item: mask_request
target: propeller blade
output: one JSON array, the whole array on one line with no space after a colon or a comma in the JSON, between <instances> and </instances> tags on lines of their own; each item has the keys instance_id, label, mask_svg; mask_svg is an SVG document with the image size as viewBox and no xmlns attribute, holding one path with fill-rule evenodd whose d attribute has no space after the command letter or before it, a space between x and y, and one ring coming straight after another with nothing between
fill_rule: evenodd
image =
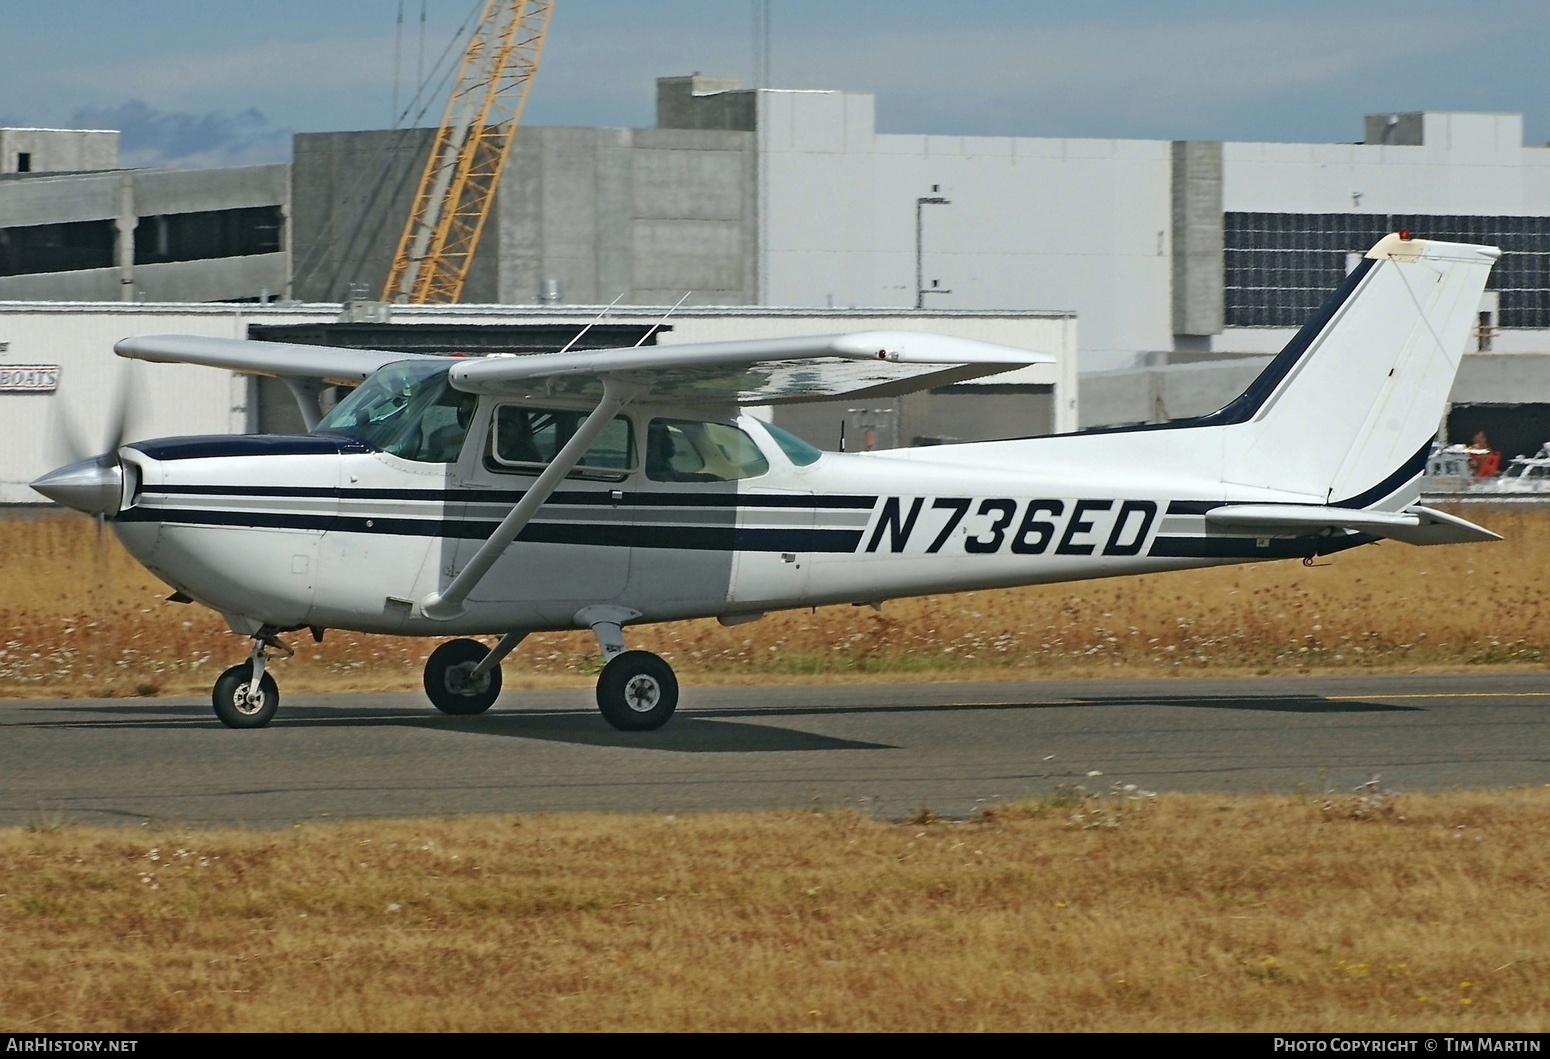
<instances>
[{"instance_id":1,"label":"propeller blade","mask_svg":"<svg viewBox=\"0 0 1550 1059\"><path fill-rule=\"evenodd\" d=\"M51 410L53 414L51 426L46 439L47 454L53 466L60 467L76 463L94 455L80 430L62 402L56 400Z\"/></svg>"},{"instance_id":2,"label":"propeller blade","mask_svg":"<svg viewBox=\"0 0 1550 1059\"><path fill-rule=\"evenodd\" d=\"M121 376L110 411L105 438L104 453L115 454L127 437L137 389L133 363L129 364Z\"/></svg>"}]
</instances>

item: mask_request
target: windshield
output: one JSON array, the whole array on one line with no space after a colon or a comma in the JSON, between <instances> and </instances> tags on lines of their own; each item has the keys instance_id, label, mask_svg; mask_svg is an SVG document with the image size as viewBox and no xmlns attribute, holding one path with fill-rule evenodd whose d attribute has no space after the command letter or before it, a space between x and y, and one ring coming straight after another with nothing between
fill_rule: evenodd
<instances>
[{"instance_id":1,"label":"windshield","mask_svg":"<svg viewBox=\"0 0 1550 1059\"><path fill-rule=\"evenodd\" d=\"M787 456L797 466L807 466L817 461L823 455L822 451L787 431L771 423L760 420L761 425Z\"/></svg>"},{"instance_id":2,"label":"windshield","mask_svg":"<svg viewBox=\"0 0 1550 1059\"><path fill-rule=\"evenodd\" d=\"M314 430L350 436L371 447L405 459L426 462L454 462L459 456L477 400L476 395L459 392L449 387L445 362L406 360L380 369L334 408Z\"/></svg>"}]
</instances>

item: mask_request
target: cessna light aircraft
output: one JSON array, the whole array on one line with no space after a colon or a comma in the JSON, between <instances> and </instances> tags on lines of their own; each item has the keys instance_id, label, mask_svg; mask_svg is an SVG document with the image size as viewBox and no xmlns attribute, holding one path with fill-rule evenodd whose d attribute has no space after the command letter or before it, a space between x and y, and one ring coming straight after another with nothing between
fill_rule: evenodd
<instances>
[{"instance_id":1,"label":"cessna light aircraft","mask_svg":"<svg viewBox=\"0 0 1550 1059\"><path fill-rule=\"evenodd\" d=\"M1325 554L1387 538L1419 545L1500 539L1488 530L1418 504L1419 482L1497 248L1415 239L1386 235L1241 397L1205 417L1153 426L881 452L825 453L737 408L780 401L893 395L1051 360L1041 353L934 335L891 332L463 358L176 336L130 337L114 347L121 357L202 365L283 378L302 406L310 432L302 436L206 436L135 442L42 476L32 486L55 501L104 518L130 552L177 591L172 599L207 604L253 642L247 661L223 672L212 691L216 715L231 728L260 728L274 717L280 697L266 664L285 631L339 629L453 638L431 652L423 677L429 700L446 714L481 714L497 700L503 659L533 630L592 629L605 659L595 694L604 718L621 730L658 729L677 707L678 683L663 658L624 645L629 624L711 616L735 625L771 610ZM336 383L358 387L324 415L316 396ZM499 635L493 650L469 635Z\"/></svg>"}]
</instances>

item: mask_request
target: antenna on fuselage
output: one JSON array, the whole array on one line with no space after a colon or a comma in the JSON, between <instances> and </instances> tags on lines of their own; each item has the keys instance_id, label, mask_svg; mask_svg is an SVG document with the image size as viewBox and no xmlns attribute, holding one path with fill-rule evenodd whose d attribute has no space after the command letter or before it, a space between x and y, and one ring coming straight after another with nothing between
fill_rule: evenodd
<instances>
[{"instance_id":1,"label":"antenna on fuselage","mask_svg":"<svg viewBox=\"0 0 1550 1059\"><path fill-rule=\"evenodd\" d=\"M693 291L686 291L685 295L663 315L662 319L656 323L635 343L635 347L640 347L660 329L667 320L691 295Z\"/></svg>"},{"instance_id":2,"label":"antenna on fuselage","mask_svg":"<svg viewBox=\"0 0 1550 1059\"><path fill-rule=\"evenodd\" d=\"M596 317L586 325L558 352L563 353L568 351L598 322L605 317L610 310L615 307L624 296L623 291Z\"/></svg>"}]
</instances>

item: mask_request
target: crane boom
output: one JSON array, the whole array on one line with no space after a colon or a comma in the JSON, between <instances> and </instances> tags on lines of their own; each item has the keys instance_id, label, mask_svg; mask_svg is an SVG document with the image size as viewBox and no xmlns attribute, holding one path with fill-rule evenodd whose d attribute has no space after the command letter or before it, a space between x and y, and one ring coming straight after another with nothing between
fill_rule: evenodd
<instances>
[{"instance_id":1,"label":"crane boom","mask_svg":"<svg viewBox=\"0 0 1550 1059\"><path fill-rule=\"evenodd\" d=\"M458 302L489 211L538 65L553 6L553 0L487 0L480 20L468 43L454 90L435 138L385 285L383 300L417 304Z\"/></svg>"}]
</instances>

